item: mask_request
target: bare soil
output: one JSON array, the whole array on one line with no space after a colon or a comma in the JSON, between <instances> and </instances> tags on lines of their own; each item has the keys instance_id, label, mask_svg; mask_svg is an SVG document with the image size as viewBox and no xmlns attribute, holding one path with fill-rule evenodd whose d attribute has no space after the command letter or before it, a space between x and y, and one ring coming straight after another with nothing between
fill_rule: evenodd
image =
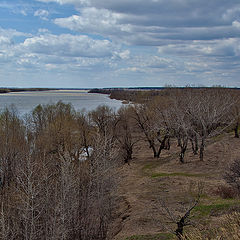
<instances>
[{"instance_id":1,"label":"bare soil","mask_svg":"<svg viewBox=\"0 0 240 240\"><path fill-rule=\"evenodd\" d=\"M120 176L118 188L118 195L121 200L117 219L115 223L116 233L114 240L138 239L164 239L165 238L154 238L158 233L169 232L176 230L176 224L172 223L171 218L177 217L185 212L193 202L197 192L197 188L199 181L204 186L202 195L199 206L194 212L191 217L195 225L199 228L205 231L218 225L222 215L239 207L239 199L222 199L216 192L217 188L225 183L223 176L230 163L234 160L239 157L240 149L240 140L233 137L233 133L228 133L210 140L207 145L205 151L204 161L199 161L199 156L194 156L189 145L185 158L186 164L180 164L178 159L179 149L174 141L171 144L171 149L163 151L159 159L152 158L152 153L146 143L142 142L136 147L134 157L130 165L124 165L120 170ZM148 238L143 238L142 235L150 236ZM167 209L169 210L171 217L167 214Z\"/></svg>"}]
</instances>

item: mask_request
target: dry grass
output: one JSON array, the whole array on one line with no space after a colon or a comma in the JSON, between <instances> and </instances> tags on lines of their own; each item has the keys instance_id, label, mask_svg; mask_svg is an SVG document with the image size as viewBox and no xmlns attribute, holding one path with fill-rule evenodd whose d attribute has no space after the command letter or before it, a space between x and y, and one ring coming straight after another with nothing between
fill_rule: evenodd
<instances>
[{"instance_id":1,"label":"dry grass","mask_svg":"<svg viewBox=\"0 0 240 240\"><path fill-rule=\"evenodd\" d=\"M176 226L170 222L160 203L163 198L167 204L170 211L177 215L183 213L183 206L188 204L194 197L195 191L194 189L198 182L202 182L204 186L204 191L202 195L200 203L193 212L192 219L199 227L203 232L207 233L221 224L219 218L239 208L239 199L223 199L216 194L216 189L224 183L223 174L230 162L237 158L240 152L239 146L240 140L234 138L232 133L228 133L209 142L206 148L204 161L200 162L198 156L194 156L189 148L186 154L186 163L181 165L178 161L178 149L173 141L170 151L164 151L159 159L154 159L151 152L145 143L142 143L135 152L134 158L130 165L123 166L121 170L121 177L118 194L124 198L129 207L127 211L127 218L123 218L120 224L121 230L115 237L114 240L137 239L163 239L153 237L165 232L171 229L175 230ZM120 218L125 215L124 210ZM201 239L199 238L189 238L192 239Z\"/></svg>"}]
</instances>

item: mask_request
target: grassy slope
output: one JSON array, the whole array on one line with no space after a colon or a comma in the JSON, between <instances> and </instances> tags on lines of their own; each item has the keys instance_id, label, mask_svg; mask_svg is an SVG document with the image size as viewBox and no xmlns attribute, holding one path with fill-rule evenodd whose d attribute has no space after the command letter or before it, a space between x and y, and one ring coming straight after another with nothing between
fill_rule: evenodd
<instances>
[{"instance_id":1,"label":"grassy slope","mask_svg":"<svg viewBox=\"0 0 240 240\"><path fill-rule=\"evenodd\" d=\"M200 203L193 212L192 221L201 229L206 232L210 229L215 228L221 220L221 216L239 206L239 200L235 199L221 199L215 192L218 186L224 183L222 176L228 164L233 160L239 156L240 151L239 146L240 140L228 134L211 141L206 148L204 162L198 161L198 156L194 156L189 149L186 155L186 164L178 164L178 154L179 150L176 146L176 143L172 143L171 150L163 152L161 159L154 159L151 152L145 143L141 143L135 151L134 159L129 166L124 166L121 170L121 179L119 185L119 193L128 206L119 217L119 226L121 230L114 239L117 240L138 240L171 239L170 235L166 234L170 229L174 230L176 226L172 224L164 209L161 206L164 201L170 211L177 216L184 212L184 207L187 208L193 199L196 192L196 186L198 182L202 182L204 186L204 191L202 195Z\"/></svg>"}]
</instances>

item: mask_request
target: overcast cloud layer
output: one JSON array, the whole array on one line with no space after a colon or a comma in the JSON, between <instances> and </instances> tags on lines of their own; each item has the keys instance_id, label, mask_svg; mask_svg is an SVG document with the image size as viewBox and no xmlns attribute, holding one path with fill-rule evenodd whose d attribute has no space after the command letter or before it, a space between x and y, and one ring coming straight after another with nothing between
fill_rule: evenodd
<instances>
[{"instance_id":1,"label":"overcast cloud layer","mask_svg":"<svg viewBox=\"0 0 240 240\"><path fill-rule=\"evenodd\" d=\"M240 4L239 0L137 0L14 0L0 2L0 86L35 87L80 87L157 86L174 85L178 86L193 85L197 86L202 85L208 86L219 85L240 87Z\"/></svg>"}]
</instances>

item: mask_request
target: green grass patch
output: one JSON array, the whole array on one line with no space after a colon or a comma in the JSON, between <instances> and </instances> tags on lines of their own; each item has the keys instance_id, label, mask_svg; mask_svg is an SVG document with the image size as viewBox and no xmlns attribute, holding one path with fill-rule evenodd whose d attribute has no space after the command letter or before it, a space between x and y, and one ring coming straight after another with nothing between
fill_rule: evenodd
<instances>
[{"instance_id":1,"label":"green grass patch","mask_svg":"<svg viewBox=\"0 0 240 240\"><path fill-rule=\"evenodd\" d=\"M146 164L142 169L143 171L146 170L152 170L150 169L154 168L154 164L150 163Z\"/></svg>"},{"instance_id":2,"label":"green grass patch","mask_svg":"<svg viewBox=\"0 0 240 240\"><path fill-rule=\"evenodd\" d=\"M193 213L197 213L199 217L204 217L209 216L213 213L215 213L228 210L232 207L240 204L240 202L239 200L229 199L224 199L226 200L221 200L211 204L207 205L201 204L195 207L193 211Z\"/></svg>"},{"instance_id":3,"label":"green grass patch","mask_svg":"<svg viewBox=\"0 0 240 240\"><path fill-rule=\"evenodd\" d=\"M217 135L211 138L211 140L215 141L213 142L217 142L221 140L223 140L221 139L225 136L222 134L218 135Z\"/></svg>"},{"instance_id":4,"label":"green grass patch","mask_svg":"<svg viewBox=\"0 0 240 240\"><path fill-rule=\"evenodd\" d=\"M201 174L195 174L187 173L179 172L175 172L173 173L155 173L151 175L152 178L163 177L170 176L168 177L174 176L189 177L202 177L207 175Z\"/></svg>"},{"instance_id":5,"label":"green grass patch","mask_svg":"<svg viewBox=\"0 0 240 240\"><path fill-rule=\"evenodd\" d=\"M147 235L136 235L129 237L128 237L124 240L169 240L174 239L174 235L173 234L165 233L159 233L161 234Z\"/></svg>"},{"instance_id":6,"label":"green grass patch","mask_svg":"<svg viewBox=\"0 0 240 240\"><path fill-rule=\"evenodd\" d=\"M196 211L203 217L205 216L209 216L211 213L229 209L232 205L231 203L224 203L226 204L221 204L205 205L200 205L195 208L194 211Z\"/></svg>"},{"instance_id":7,"label":"green grass patch","mask_svg":"<svg viewBox=\"0 0 240 240\"><path fill-rule=\"evenodd\" d=\"M157 162L153 162L145 164L142 168L142 174L145 175L150 176L152 173L153 172L155 171L153 170L161 164Z\"/></svg>"}]
</instances>

